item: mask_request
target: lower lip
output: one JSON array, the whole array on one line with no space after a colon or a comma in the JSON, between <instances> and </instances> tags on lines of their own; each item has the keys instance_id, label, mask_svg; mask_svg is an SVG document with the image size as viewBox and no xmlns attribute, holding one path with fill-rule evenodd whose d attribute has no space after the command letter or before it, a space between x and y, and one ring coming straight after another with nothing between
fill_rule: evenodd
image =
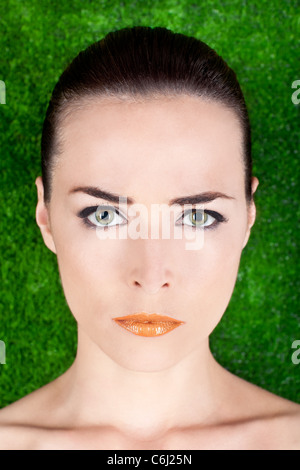
<instances>
[{"instance_id":1,"label":"lower lip","mask_svg":"<svg viewBox=\"0 0 300 470\"><path fill-rule=\"evenodd\" d=\"M165 334L171 331L179 326L185 322L173 321L148 321L150 322L144 321L139 321L130 319L126 320L127 319L122 319L116 318L118 319L113 319L116 323L125 329L136 335L147 337L151 337L160 336Z\"/></svg>"}]
</instances>

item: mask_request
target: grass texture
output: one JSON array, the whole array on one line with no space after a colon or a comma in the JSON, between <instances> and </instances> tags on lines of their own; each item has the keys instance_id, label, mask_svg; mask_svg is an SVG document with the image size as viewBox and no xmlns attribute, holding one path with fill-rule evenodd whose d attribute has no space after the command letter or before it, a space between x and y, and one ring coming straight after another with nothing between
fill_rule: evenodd
<instances>
[{"instance_id":1,"label":"grass texture","mask_svg":"<svg viewBox=\"0 0 300 470\"><path fill-rule=\"evenodd\" d=\"M299 227L299 105L292 103L292 82L300 79L298 36L300 23L298 1L212 1L165 0L159 1L69 1L11 0L0 4L0 79L6 84L6 104L0 104L1 201L0 206L1 253L0 338L6 344L6 364L0 364L0 408L13 402L54 379L66 370L74 360L77 345L76 324L66 303L59 278L56 256L46 248L35 220L36 194L35 179L40 173L40 142L43 119L53 87L67 64L80 51L109 32L127 26L162 26L203 40L217 51L236 72L247 101L252 125L254 174L261 180L256 194L257 218L248 243L243 252L236 286L225 315L210 337L212 353L222 365L235 374L272 392L300 403L300 365L292 362L292 342L300 340L299 321L299 276L298 269Z\"/></svg>"}]
</instances>

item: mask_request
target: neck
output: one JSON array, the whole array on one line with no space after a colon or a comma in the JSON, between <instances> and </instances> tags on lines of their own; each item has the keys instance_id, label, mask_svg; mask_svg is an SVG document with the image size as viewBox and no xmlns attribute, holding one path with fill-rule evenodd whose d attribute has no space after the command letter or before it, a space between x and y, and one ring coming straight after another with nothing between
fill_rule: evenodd
<instances>
[{"instance_id":1,"label":"neck","mask_svg":"<svg viewBox=\"0 0 300 470\"><path fill-rule=\"evenodd\" d=\"M110 358L81 331L79 331L77 356L73 364L61 378L62 382L61 395L63 402L63 410L68 410L72 416L72 426L111 426L123 434L138 439L157 438L164 435L171 430L195 426L201 423L210 423L221 403L221 377L224 370L214 359L210 351L208 340L199 345L198 349L194 351L170 368L153 372L144 372L125 369Z\"/></svg>"}]
</instances>

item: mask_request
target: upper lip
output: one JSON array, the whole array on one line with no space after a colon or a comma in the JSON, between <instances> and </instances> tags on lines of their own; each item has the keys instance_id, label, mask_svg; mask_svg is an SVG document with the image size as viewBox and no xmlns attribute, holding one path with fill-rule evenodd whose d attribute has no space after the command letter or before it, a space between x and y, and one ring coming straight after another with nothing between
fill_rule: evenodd
<instances>
[{"instance_id":1,"label":"upper lip","mask_svg":"<svg viewBox=\"0 0 300 470\"><path fill-rule=\"evenodd\" d=\"M136 313L132 315L130 315L119 317L113 318L114 320L125 321L130 321L142 323L149 323L166 322L181 323L185 323L183 322L175 319L169 316L165 316L159 315L155 313L151 314L148 314L143 312L141 313Z\"/></svg>"}]
</instances>

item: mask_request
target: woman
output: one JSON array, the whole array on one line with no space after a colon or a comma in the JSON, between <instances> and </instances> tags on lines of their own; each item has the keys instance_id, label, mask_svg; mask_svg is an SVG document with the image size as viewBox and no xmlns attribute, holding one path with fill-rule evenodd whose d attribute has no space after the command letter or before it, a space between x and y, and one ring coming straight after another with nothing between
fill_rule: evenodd
<instances>
[{"instance_id":1,"label":"woman","mask_svg":"<svg viewBox=\"0 0 300 470\"><path fill-rule=\"evenodd\" d=\"M209 348L209 336L221 319L229 303L236 280L241 254L248 241L256 216L254 196L259 181L252 174L250 125L244 98L235 74L215 51L199 40L161 28L133 27L113 32L78 55L63 73L53 92L47 111L42 134L42 176L36 179L38 197L36 219L46 246L57 255L59 273L67 303L78 324L78 350L73 365L57 379L0 411L2 448L31 449L300 449L300 406L238 378L216 362ZM152 211L158 205L164 208L163 217L156 219ZM158 236L151 236L153 228L158 228ZM163 232L168 222L172 233Z\"/></svg>"}]
</instances>

